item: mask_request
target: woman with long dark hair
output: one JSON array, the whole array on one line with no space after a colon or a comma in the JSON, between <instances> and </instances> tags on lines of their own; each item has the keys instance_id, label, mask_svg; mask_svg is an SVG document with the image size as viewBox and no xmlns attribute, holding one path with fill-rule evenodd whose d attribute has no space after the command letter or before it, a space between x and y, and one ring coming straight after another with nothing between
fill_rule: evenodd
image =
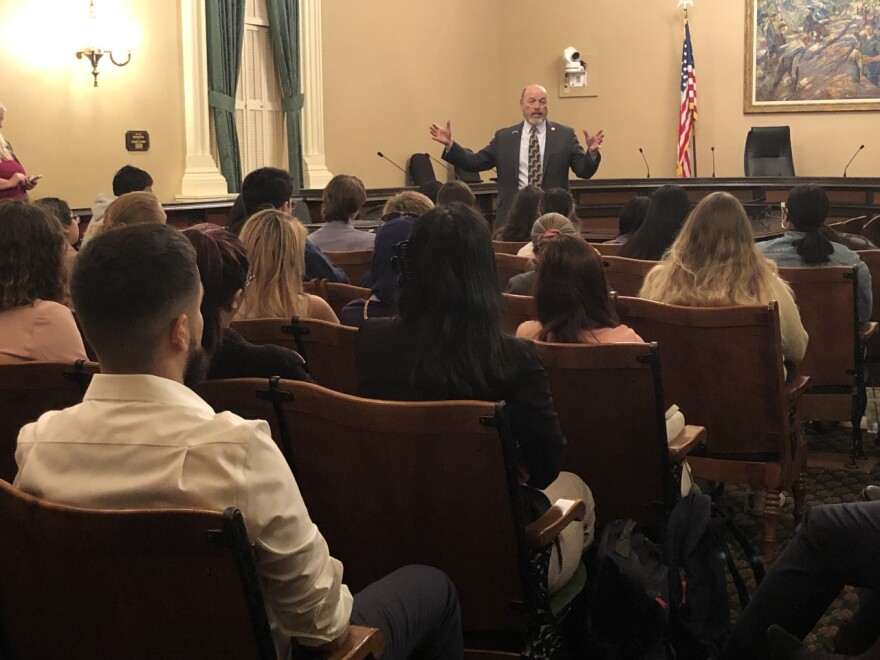
<instances>
[{"instance_id":1,"label":"woman with long dark hair","mask_svg":"<svg viewBox=\"0 0 880 660\"><path fill-rule=\"evenodd\" d=\"M672 244L682 227L690 211L690 201L685 190L678 185L666 185L660 187L652 194L647 212L641 225L619 251L619 256L635 259L658 261Z\"/></svg>"},{"instance_id":2,"label":"woman with long dark hair","mask_svg":"<svg viewBox=\"0 0 880 660\"><path fill-rule=\"evenodd\" d=\"M564 343L599 343L642 342L641 338L629 327L620 323L610 304L607 284L599 254L580 237L561 235L542 248L542 257L537 273L537 282L534 293L538 319L524 322L517 329L516 336L534 340Z\"/></svg>"},{"instance_id":3,"label":"woman with long dark hair","mask_svg":"<svg viewBox=\"0 0 880 660\"><path fill-rule=\"evenodd\" d=\"M430 211L415 222L409 241L401 248L399 318L367 320L359 331L356 360L359 395L392 400L445 400L450 399L505 400L508 404L513 432L516 437L524 507L534 517L542 514L556 497L581 498L588 504L588 514L583 525L571 525L562 533L560 559L551 561L549 580L551 593L563 585L575 571L586 543L592 540L594 518L592 498L588 488L576 475L560 472L565 443L552 402L547 377L533 344L503 334L501 304L489 231L484 220L472 209L456 202Z\"/></svg>"},{"instance_id":4,"label":"woman with long dark hair","mask_svg":"<svg viewBox=\"0 0 880 660\"><path fill-rule=\"evenodd\" d=\"M872 310L872 280L868 267L857 254L840 242L833 240L834 234L826 228L825 223L830 206L826 192L819 185L795 186L790 192L786 204L786 216L783 221L785 227L790 227L782 237L757 244L758 248L770 259L780 266L786 267L819 266L858 266L858 296L859 322L870 321Z\"/></svg>"},{"instance_id":5,"label":"woman with long dark hair","mask_svg":"<svg viewBox=\"0 0 880 660\"><path fill-rule=\"evenodd\" d=\"M539 206L543 197L543 193L539 187L533 185L529 185L518 191L513 200L505 224L496 229L493 237L497 240L512 242L530 240L532 226L539 216Z\"/></svg>"},{"instance_id":6,"label":"woman with long dark hair","mask_svg":"<svg viewBox=\"0 0 880 660\"><path fill-rule=\"evenodd\" d=\"M234 234L213 223L201 223L183 230L183 234L195 248L200 277L204 291L201 307L203 321L202 346L211 358L207 378L273 377L278 376L288 379L312 381L303 368L304 360L295 351L272 345L255 345L248 342L238 333L231 329L230 325L240 308L245 290L249 284L249 264L244 245Z\"/></svg>"}]
</instances>

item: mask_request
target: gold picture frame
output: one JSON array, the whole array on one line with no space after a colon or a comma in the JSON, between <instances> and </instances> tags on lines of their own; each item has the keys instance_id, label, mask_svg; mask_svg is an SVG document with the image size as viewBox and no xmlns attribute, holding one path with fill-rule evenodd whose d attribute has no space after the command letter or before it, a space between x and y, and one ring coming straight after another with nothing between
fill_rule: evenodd
<instances>
[{"instance_id":1,"label":"gold picture frame","mask_svg":"<svg viewBox=\"0 0 880 660\"><path fill-rule=\"evenodd\" d=\"M880 111L880 10L872 0L746 0L744 112L748 114L833 111Z\"/></svg>"}]
</instances>

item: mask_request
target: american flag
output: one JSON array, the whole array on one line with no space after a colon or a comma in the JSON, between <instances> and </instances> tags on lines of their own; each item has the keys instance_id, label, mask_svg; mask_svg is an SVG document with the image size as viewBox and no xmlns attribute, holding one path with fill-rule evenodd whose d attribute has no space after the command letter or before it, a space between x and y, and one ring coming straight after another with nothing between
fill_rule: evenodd
<instances>
[{"instance_id":1,"label":"american flag","mask_svg":"<svg viewBox=\"0 0 880 660\"><path fill-rule=\"evenodd\" d=\"M685 30L682 55L680 89L681 93L680 114L678 133L678 143L677 176L682 177L692 177L691 162L689 149L693 127L697 119L695 66L689 26L685 19Z\"/></svg>"}]
</instances>

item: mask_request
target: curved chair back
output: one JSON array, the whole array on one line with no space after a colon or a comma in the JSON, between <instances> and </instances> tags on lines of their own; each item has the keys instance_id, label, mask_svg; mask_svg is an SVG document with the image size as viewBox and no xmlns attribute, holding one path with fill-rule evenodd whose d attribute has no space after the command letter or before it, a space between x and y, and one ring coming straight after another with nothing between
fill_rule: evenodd
<instances>
[{"instance_id":1,"label":"curved chair back","mask_svg":"<svg viewBox=\"0 0 880 660\"><path fill-rule=\"evenodd\" d=\"M497 254L501 253L504 254L516 255L518 251L526 245L530 241L507 241L493 240L492 243L494 252Z\"/></svg>"},{"instance_id":2,"label":"curved chair back","mask_svg":"<svg viewBox=\"0 0 880 660\"><path fill-rule=\"evenodd\" d=\"M592 243L591 241L590 246L594 248L601 256L617 256L624 244L620 243L612 243L608 242L600 243Z\"/></svg>"},{"instance_id":3,"label":"curved chair back","mask_svg":"<svg viewBox=\"0 0 880 660\"><path fill-rule=\"evenodd\" d=\"M616 256L602 256L602 262L603 268L610 288L620 296L637 297L647 274L659 262L634 259Z\"/></svg>"},{"instance_id":4,"label":"curved chair back","mask_svg":"<svg viewBox=\"0 0 880 660\"><path fill-rule=\"evenodd\" d=\"M370 270L373 253L373 248L365 250L349 251L324 251L325 256L335 265L342 269L348 277L351 284L356 285L360 282L364 275Z\"/></svg>"},{"instance_id":5,"label":"curved chair back","mask_svg":"<svg viewBox=\"0 0 880 660\"><path fill-rule=\"evenodd\" d=\"M533 296L523 296L506 293L502 293L502 307L504 327L505 331L511 334L515 334L516 330L521 323L537 318Z\"/></svg>"},{"instance_id":6,"label":"curved chair back","mask_svg":"<svg viewBox=\"0 0 880 660\"><path fill-rule=\"evenodd\" d=\"M880 216L875 216L864 223L864 224L860 231L853 233L858 233L875 245L880 246Z\"/></svg>"},{"instance_id":7,"label":"curved chair back","mask_svg":"<svg viewBox=\"0 0 880 660\"><path fill-rule=\"evenodd\" d=\"M0 621L5 649L11 658L182 658L211 657L276 659L276 655L253 557L240 511L231 507L224 513L194 509L102 511L67 507L38 499L0 481Z\"/></svg>"},{"instance_id":8,"label":"curved chair back","mask_svg":"<svg viewBox=\"0 0 880 660\"><path fill-rule=\"evenodd\" d=\"M747 136L744 154L744 172L746 177L791 177L795 176L791 143L790 126L770 126L768 127L752 127Z\"/></svg>"},{"instance_id":9,"label":"curved chair back","mask_svg":"<svg viewBox=\"0 0 880 660\"><path fill-rule=\"evenodd\" d=\"M12 482L17 472L15 453L19 431L25 424L36 421L44 412L62 409L81 403L92 374L100 370L96 363L80 361L75 364L67 363L29 363L0 365L0 479Z\"/></svg>"},{"instance_id":10,"label":"curved chair back","mask_svg":"<svg viewBox=\"0 0 880 660\"><path fill-rule=\"evenodd\" d=\"M337 316L341 318L341 311L349 302L359 299L368 300L372 294L371 289L347 284L332 282L327 282L324 286L322 293L324 298L335 312Z\"/></svg>"},{"instance_id":11,"label":"curved chair back","mask_svg":"<svg viewBox=\"0 0 880 660\"><path fill-rule=\"evenodd\" d=\"M509 281L513 276L527 272L532 270L532 260L528 257L524 257L508 254L495 252L497 276L500 290L504 291Z\"/></svg>"}]
</instances>

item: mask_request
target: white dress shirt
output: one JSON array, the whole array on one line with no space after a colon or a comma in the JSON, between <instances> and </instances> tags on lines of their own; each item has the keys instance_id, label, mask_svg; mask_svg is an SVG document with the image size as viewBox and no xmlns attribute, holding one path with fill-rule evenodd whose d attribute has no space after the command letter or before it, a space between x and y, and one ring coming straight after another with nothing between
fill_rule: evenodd
<instances>
[{"instance_id":1,"label":"white dress shirt","mask_svg":"<svg viewBox=\"0 0 880 660\"><path fill-rule=\"evenodd\" d=\"M16 451L18 470L14 485L27 492L56 503L101 509L197 507L221 511L233 505L242 511L250 541L255 547L264 596L279 658L289 657L290 636L314 646L337 638L348 625L353 597L342 581L342 564L330 556L326 542L309 517L298 487L265 421L249 421L227 412L216 414L207 403L183 385L161 377L146 375L98 375L94 376L82 404L60 411L48 412L21 430Z\"/></svg>"},{"instance_id":2,"label":"white dress shirt","mask_svg":"<svg viewBox=\"0 0 880 660\"><path fill-rule=\"evenodd\" d=\"M521 189L528 185L529 163L529 143L532 125L524 120L521 132L519 159L518 188ZM537 136L541 158L543 175L543 159L545 152L547 125L546 120L536 125L537 131Z\"/></svg>"}]
</instances>

